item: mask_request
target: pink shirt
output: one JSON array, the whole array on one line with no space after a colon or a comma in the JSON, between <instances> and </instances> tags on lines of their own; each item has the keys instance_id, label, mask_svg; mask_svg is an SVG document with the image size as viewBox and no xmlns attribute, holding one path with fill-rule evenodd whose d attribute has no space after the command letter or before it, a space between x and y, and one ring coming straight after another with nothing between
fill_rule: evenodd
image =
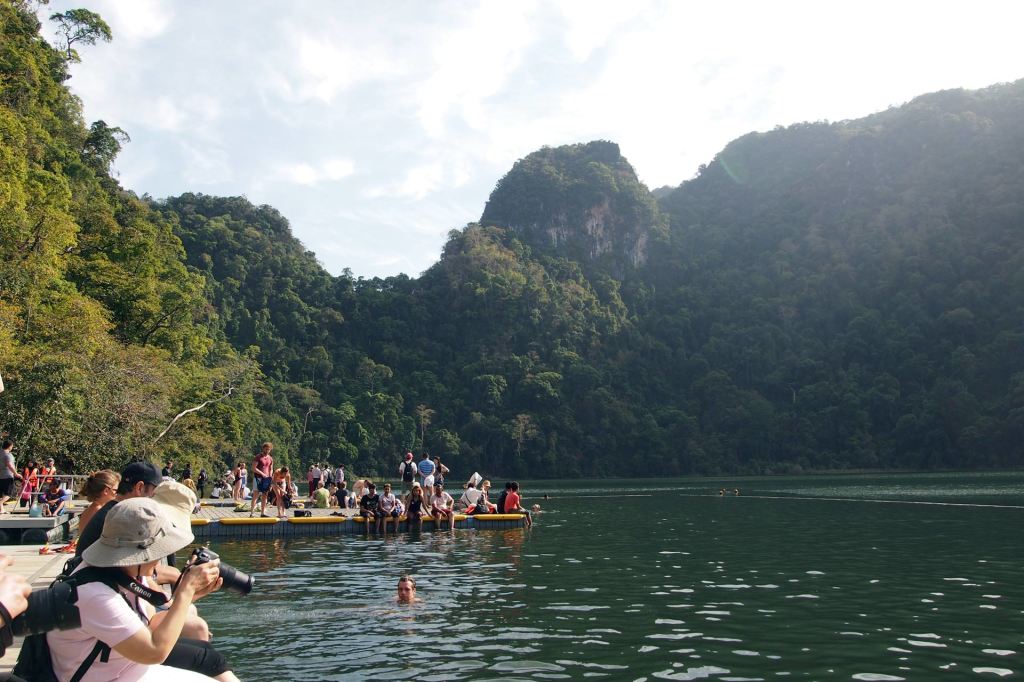
<instances>
[{"instance_id":1,"label":"pink shirt","mask_svg":"<svg viewBox=\"0 0 1024 682\"><path fill-rule=\"evenodd\" d=\"M507 513L520 507L520 496L518 493L510 491L505 500L505 509L501 512Z\"/></svg>"},{"instance_id":2,"label":"pink shirt","mask_svg":"<svg viewBox=\"0 0 1024 682\"><path fill-rule=\"evenodd\" d=\"M147 626L136 611L120 594L129 594L123 591L116 593L102 583L88 583L78 587L78 607L81 619L81 628L63 631L53 630L46 634L56 677L60 680L70 680L77 669L91 652L98 639L113 648ZM116 679L120 682L134 682L143 678L150 666L132 661L112 649L108 663L104 663L97 659L84 676L82 682L102 682ZM133 595L129 595L128 599L140 609L144 609L146 604Z\"/></svg>"}]
</instances>

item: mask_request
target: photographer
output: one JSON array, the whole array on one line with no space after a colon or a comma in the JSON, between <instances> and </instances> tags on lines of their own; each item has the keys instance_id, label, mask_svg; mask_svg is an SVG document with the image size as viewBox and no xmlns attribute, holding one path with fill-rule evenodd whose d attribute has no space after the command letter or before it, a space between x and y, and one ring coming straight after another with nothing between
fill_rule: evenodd
<instances>
[{"instance_id":1,"label":"photographer","mask_svg":"<svg viewBox=\"0 0 1024 682\"><path fill-rule=\"evenodd\" d=\"M165 615L152 629L147 626L148 615L140 596L150 591L151 581L162 558L185 547L195 540L190 529L177 515L168 514L163 505L144 496L121 501L107 512L99 539L83 552L84 561L75 572L101 566L121 573L118 584L128 578L129 586L115 590L103 582L90 582L79 586L77 604L81 620L80 628L65 630L50 630L46 635L56 676L61 680L71 680L90 657L94 659L80 679L84 682L96 682L119 679L144 680L197 680L209 678L194 672L162 665L178 643L191 603L222 586L218 560L185 567ZM108 659L98 654L102 643L110 648ZM224 672L218 679L237 680L231 672Z\"/></svg>"},{"instance_id":2,"label":"photographer","mask_svg":"<svg viewBox=\"0 0 1024 682\"><path fill-rule=\"evenodd\" d=\"M5 569L13 563L12 559L0 553L0 619L2 619L0 645L0 656L3 655L13 638L10 628L11 620L26 610L28 605L27 599L31 592L31 587L23 576L6 573Z\"/></svg>"}]
</instances>

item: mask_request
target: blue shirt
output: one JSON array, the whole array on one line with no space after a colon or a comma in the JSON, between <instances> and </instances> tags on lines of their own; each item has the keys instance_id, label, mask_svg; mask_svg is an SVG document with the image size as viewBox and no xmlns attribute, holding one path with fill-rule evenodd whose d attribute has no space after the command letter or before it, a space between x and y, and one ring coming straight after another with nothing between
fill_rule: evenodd
<instances>
[{"instance_id":1,"label":"blue shirt","mask_svg":"<svg viewBox=\"0 0 1024 682\"><path fill-rule=\"evenodd\" d=\"M423 459L418 465L418 469L421 476L426 477L432 475L434 472L435 466L433 462L428 459Z\"/></svg>"}]
</instances>

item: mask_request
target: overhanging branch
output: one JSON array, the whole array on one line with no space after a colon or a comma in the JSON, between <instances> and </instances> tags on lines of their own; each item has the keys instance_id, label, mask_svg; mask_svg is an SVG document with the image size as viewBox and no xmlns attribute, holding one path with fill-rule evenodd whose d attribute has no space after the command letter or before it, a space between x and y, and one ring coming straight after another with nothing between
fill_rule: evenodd
<instances>
[{"instance_id":1,"label":"overhanging branch","mask_svg":"<svg viewBox=\"0 0 1024 682\"><path fill-rule=\"evenodd\" d=\"M222 400L230 396L234 389L234 387L229 387L226 393L217 398L208 400L197 406L185 410L176 415L162 432L158 435L154 441L154 444L160 440L173 426L178 420L187 414L201 410L208 405Z\"/></svg>"}]
</instances>

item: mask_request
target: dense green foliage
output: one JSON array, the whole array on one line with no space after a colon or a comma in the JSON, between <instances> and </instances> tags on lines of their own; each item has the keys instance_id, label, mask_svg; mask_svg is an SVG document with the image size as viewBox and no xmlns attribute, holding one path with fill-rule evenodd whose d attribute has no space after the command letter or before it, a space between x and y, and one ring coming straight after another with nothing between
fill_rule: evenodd
<instances>
[{"instance_id":1,"label":"dense green foliage","mask_svg":"<svg viewBox=\"0 0 1024 682\"><path fill-rule=\"evenodd\" d=\"M101 121L84 126L80 104L65 88L68 61L78 57L72 48L54 49L39 37L39 22L26 6L4 1L0 7L0 254L0 363L7 390L0 397L0 424L16 441L22 456L56 456L59 467L83 471L103 465L117 467L134 457L166 458L220 466L221 455L247 446L263 431L251 388L259 382L259 367L210 335L203 323L205 306L203 277L186 266L175 222L119 186L109 173L109 165L127 137ZM220 404L179 423L162 438L157 438L177 412L233 389L228 410ZM102 19L66 13L67 28L74 31L75 21L86 21L103 36ZM225 412L234 417L225 427Z\"/></svg>"},{"instance_id":2,"label":"dense green foliage","mask_svg":"<svg viewBox=\"0 0 1024 682\"><path fill-rule=\"evenodd\" d=\"M479 222L451 232L440 261L417 279L332 277L298 241L279 212L243 199L186 194L154 203L121 189L108 170L128 135L102 120L85 126L78 101L64 88L74 28L88 31L78 44L109 38L99 16L66 14L68 44L54 49L38 37L38 20L18 3L0 3L4 40L0 46L0 364L9 391L0 395L0 419L25 451L83 469L136 456L171 457L210 464L245 456L266 438L289 463L344 462L362 472L392 472L405 448L440 453L459 475L477 469L493 478L792 471L823 469L1021 466L1024 456L1024 82L973 92L945 91L858 121L799 125L738 139L679 188L648 192L612 142L543 149L519 161L498 183ZM177 412L208 400L215 401L156 438Z\"/></svg>"}]
</instances>

